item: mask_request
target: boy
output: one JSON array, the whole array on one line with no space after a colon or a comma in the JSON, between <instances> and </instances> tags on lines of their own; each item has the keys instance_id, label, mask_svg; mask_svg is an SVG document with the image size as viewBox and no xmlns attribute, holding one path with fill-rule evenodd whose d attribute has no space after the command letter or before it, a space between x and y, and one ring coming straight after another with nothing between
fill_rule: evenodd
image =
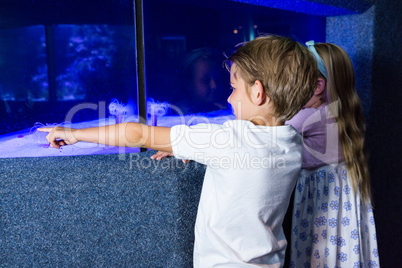
<instances>
[{"instance_id":1,"label":"boy","mask_svg":"<svg viewBox=\"0 0 402 268\"><path fill-rule=\"evenodd\" d=\"M227 101L232 105L236 120L229 120L222 125L210 124L201 124L193 126L178 125L171 128L146 126L136 123L130 123L87 129L43 128L38 131L50 132L47 138L53 148L81 141L93 142L117 146L139 146L173 153L177 158L194 160L207 165L198 211L195 229L194 267L283 267L286 242L282 229L282 222L288 206L290 197L300 170L301 162L302 138L294 128L283 123L295 115L314 93L318 74L316 62L308 50L298 43L288 38L270 35L257 38L243 45L225 62L230 72L232 92Z\"/></svg>"}]
</instances>

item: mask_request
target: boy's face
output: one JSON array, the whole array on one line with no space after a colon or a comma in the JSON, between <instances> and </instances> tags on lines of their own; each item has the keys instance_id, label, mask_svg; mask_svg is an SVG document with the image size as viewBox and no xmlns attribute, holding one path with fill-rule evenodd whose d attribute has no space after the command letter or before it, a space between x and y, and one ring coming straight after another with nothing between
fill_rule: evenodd
<instances>
[{"instance_id":1,"label":"boy's face","mask_svg":"<svg viewBox=\"0 0 402 268\"><path fill-rule=\"evenodd\" d=\"M253 106L248 93L245 82L241 76L235 63L233 63L230 70L230 82L232 89L232 94L228 97L228 101L231 105L236 119L249 120L252 116L252 111L254 111Z\"/></svg>"}]
</instances>

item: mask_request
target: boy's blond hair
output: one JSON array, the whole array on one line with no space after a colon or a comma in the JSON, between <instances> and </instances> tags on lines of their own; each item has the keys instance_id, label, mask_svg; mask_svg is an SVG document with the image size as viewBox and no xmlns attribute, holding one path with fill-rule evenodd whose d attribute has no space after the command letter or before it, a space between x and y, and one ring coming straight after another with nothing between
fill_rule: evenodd
<instances>
[{"instance_id":1,"label":"boy's blond hair","mask_svg":"<svg viewBox=\"0 0 402 268\"><path fill-rule=\"evenodd\" d=\"M239 47L225 62L226 67L230 69L231 64L236 63L241 76L249 87L258 79L262 84L266 93L270 98L274 105L275 111L275 115L281 123L292 118L308 101L312 97L317 85L318 73L317 64L311 52L305 47L290 38L272 35L264 35L246 43Z\"/></svg>"}]
</instances>

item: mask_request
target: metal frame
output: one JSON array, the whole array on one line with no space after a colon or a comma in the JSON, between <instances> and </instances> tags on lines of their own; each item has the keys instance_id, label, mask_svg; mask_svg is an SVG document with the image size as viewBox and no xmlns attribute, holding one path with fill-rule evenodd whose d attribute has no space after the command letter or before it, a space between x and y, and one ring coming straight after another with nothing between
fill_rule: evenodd
<instances>
[{"instance_id":1,"label":"metal frame","mask_svg":"<svg viewBox=\"0 0 402 268\"><path fill-rule=\"evenodd\" d=\"M146 99L146 85L145 62L145 53L144 34L143 11L143 0L133 0L134 16L135 39L136 49L136 59L137 85L137 101L139 118L139 122L145 124L147 120ZM141 152L146 151L146 148L141 148Z\"/></svg>"}]
</instances>

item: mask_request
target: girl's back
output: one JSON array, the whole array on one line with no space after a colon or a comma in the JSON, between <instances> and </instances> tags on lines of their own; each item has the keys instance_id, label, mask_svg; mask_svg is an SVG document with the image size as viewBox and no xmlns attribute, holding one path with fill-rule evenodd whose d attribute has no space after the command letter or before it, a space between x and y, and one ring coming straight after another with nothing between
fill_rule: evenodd
<instances>
[{"instance_id":1,"label":"girl's back","mask_svg":"<svg viewBox=\"0 0 402 268\"><path fill-rule=\"evenodd\" d=\"M367 164L364 152L364 128L361 107L354 85L354 75L352 63L345 51L336 45L328 44L319 44L315 45L310 43L309 48L315 56L322 76L319 80L325 81L325 89L322 99L331 105L325 103L318 107L316 114L321 114L321 119L314 115L313 110L307 109L303 110L289 122L304 136L303 167L296 186L292 222L291 255L291 267L379 267L379 262L374 218L370 198L370 185Z\"/></svg>"}]
</instances>

